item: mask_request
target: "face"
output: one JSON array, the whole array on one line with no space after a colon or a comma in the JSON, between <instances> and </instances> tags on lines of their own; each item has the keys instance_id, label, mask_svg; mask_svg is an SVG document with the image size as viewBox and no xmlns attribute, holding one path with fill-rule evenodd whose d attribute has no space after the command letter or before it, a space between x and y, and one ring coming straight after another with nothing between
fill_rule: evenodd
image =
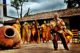
<instances>
[{"instance_id":1,"label":"face","mask_svg":"<svg viewBox=\"0 0 80 53\"><path fill-rule=\"evenodd\" d=\"M33 21L33 24L35 24L35 21Z\"/></svg>"},{"instance_id":2,"label":"face","mask_svg":"<svg viewBox=\"0 0 80 53\"><path fill-rule=\"evenodd\" d=\"M59 18L59 16L60 15L56 14L54 16L55 19Z\"/></svg>"},{"instance_id":3,"label":"face","mask_svg":"<svg viewBox=\"0 0 80 53\"><path fill-rule=\"evenodd\" d=\"M16 23L19 24L19 20L16 20Z\"/></svg>"}]
</instances>

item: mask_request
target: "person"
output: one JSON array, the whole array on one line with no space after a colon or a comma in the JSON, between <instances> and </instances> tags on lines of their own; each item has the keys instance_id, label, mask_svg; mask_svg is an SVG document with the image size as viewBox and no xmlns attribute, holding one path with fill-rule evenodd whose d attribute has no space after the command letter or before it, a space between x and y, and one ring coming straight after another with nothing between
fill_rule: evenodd
<instances>
[{"instance_id":1,"label":"person","mask_svg":"<svg viewBox=\"0 0 80 53\"><path fill-rule=\"evenodd\" d=\"M55 31L54 28L55 30L56 24L56 23L54 19L50 21L51 32L52 36L52 41L54 46L54 50L57 50L58 46L57 40L58 42L58 36Z\"/></svg>"},{"instance_id":2,"label":"person","mask_svg":"<svg viewBox=\"0 0 80 53\"><path fill-rule=\"evenodd\" d=\"M42 38L43 44L46 40L47 42L47 25L45 20L44 22L41 26L42 36Z\"/></svg>"},{"instance_id":3,"label":"person","mask_svg":"<svg viewBox=\"0 0 80 53\"><path fill-rule=\"evenodd\" d=\"M30 26L27 22L24 22L22 32L22 38L23 44L28 43L29 43L30 36L29 32L30 33L29 25Z\"/></svg>"},{"instance_id":4,"label":"person","mask_svg":"<svg viewBox=\"0 0 80 53\"><path fill-rule=\"evenodd\" d=\"M40 37L40 26L38 22L36 21L37 28L38 34L38 38L37 43L40 43L41 42Z\"/></svg>"},{"instance_id":5,"label":"person","mask_svg":"<svg viewBox=\"0 0 80 53\"><path fill-rule=\"evenodd\" d=\"M51 32L50 34L51 28L49 23L48 22L47 27L46 31L47 29L46 38L46 42L50 42L48 41L51 40Z\"/></svg>"},{"instance_id":6,"label":"person","mask_svg":"<svg viewBox=\"0 0 80 53\"><path fill-rule=\"evenodd\" d=\"M21 26L19 20L20 19L16 19L15 23L12 25L13 27L17 29L20 34L20 30Z\"/></svg>"},{"instance_id":7,"label":"person","mask_svg":"<svg viewBox=\"0 0 80 53\"><path fill-rule=\"evenodd\" d=\"M53 29L52 28L52 33L54 37L53 39L54 49L57 50L58 46L58 42L57 42L59 38L60 38L63 44L63 45L66 50L69 50L69 48L68 48L65 36L63 34L64 30L63 32L63 29L66 28L65 22L61 19L60 20L59 15L60 14L56 13L54 15L54 23L56 23Z\"/></svg>"},{"instance_id":8,"label":"person","mask_svg":"<svg viewBox=\"0 0 80 53\"><path fill-rule=\"evenodd\" d=\"M33 21L31 28L31 32L30 41L32 43L39 43L37 42L38 40L38 30L37 26L36 21Z\"/></svg>"},{"instance_id":9,"label":"person","mask_svg":"<svg viewBox=\"0 0 80 53\"><path fill-rule=\"evenodd\" d=\"M21 29L20 31L21 27L19 19L16 19L14 24L11 26L13 27L20 33L20 37L18 38L21 38ZM21 44L23 44L22 38L20 41L21 41Z\"/></svg>"}]
</instances>

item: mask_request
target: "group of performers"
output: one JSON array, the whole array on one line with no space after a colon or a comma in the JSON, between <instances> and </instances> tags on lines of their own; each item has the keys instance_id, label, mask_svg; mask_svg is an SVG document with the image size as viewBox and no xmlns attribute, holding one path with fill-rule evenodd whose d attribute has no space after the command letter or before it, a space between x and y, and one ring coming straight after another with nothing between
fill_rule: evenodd
<instances>
[{"instance_id":1,"label":"group of performers","mask_svg":"<svg viewBox=\"0 0 80 53\"><path fill-rule=\"evenodd\" d=\"M47 24L45 20L44 23L40 26L38 22L36 21L38 20L33 21L31 25L27 22L23 22L25 23L21 25L23 26L20 25L19 20L16 20L16 23L11 26L15 27L21 34L22 33L21 36L23 44L28 43L41 43L39 42L43 41L43 43L48 42L50 40L53 42L54 48L56 51L58 47L58 42L57 42L60 37L61 42L62 40L63 45L66 50L70 50L69 49L67 45L70 41L73 35L70 30L67 29L64 21L60 18L59 19L59 15L56 13L55 12L54 18L48 23ZM22 28L22 32L20 32L21 31L20 28Z\"/></svg>"}]
</instances>

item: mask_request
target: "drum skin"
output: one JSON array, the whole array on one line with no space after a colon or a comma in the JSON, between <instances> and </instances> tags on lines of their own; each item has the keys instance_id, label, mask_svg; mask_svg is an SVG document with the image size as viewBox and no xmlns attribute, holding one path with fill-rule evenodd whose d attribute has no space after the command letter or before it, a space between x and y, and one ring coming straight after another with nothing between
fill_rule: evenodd
<instances>
[{"instance_id":1,"label":"drum skin","mask_svg":"<svg viewBox=\"0 0 80 53\"><path fill-rule=\"evenodd\" d=\"M10 26L2 26L4 27L0 27L0 47L1 49L12 48L19 48L21 44L21 38L20 34L14 27Z\"/></svg>"}]
</instances>

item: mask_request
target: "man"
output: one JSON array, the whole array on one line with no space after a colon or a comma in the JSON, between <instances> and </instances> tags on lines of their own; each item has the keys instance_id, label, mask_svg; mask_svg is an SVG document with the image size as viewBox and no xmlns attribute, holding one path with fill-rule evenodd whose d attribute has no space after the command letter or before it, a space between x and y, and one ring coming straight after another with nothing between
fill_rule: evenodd
<instances>
[{"instance_id":1,"label":"man","mask_svg":"<svg viewBox=\"0 0 80 53\"><path fill-rule=\"evenodd\" d=\"M23 44L28 43L29 43L30 39L30 28L29 30L30 25L26 22L24 22L22 32L22 38Z\"/></svg>"},{"instance_id":2,"label":"man","mask_svg":"<svg viewBox=\"0 0 80 53\"><path fill-rule=\"evenodd\" d=\"M49 23L47 24L47 28L46 31L47 29L46 38L46 42L50 42L48 41L52 39L51 36L51 28Z\"/></svg>"},{"instance_id":3,"label":"man","mask_svg":"<svg viewBox=\"0 0 80 53\"><path fill-rule=\"evenodd\" d=\"M19 20L20 19L16 19L15 25L14 23L12 26L17 29L20 34L20 30L21 26Z\"/></svg>"},{"instance_id":4,"label":"man","mask_svg":"<svg viewBox=\"0 0 80 53\"><path fill-rule=\"evenodd\" d=\"M33 21L31 28L31 32L30 41L32 43L36 43L37 42L38 44L38 30L36 21Z\"/></svg>"},{"instance_id":5,"label":"man","mask_svg":"<svg viewBox=\"0 0 80 53\"><path fill-rule=\"evenodd\" d=\"M58 17L60 16L56 13L55 12L54 18L56 25L52 30L52 34L54 35L53 43L54 45L54 49L57 50L58 46L57 40L58 42L58 38L59 36L61 40L65 49L68 50L69 50L66 42L65 36L63 34L64 30L63 32L63 29L66 28L65 24L63 20Z\"/></svg>"},{"instance_id":6,"label":"man","mask_svg":"<svg viewBox=\"0 0 80 53\"><path fill-rule=\"evenodd\" d=\"M46 40L47 42L47 37L46 39L47 35L47 25L45 20L44 22L41 26L42 36L43 44Z\"/></svg>"},{"instance_id":7,"label":"man","mask_svg":"<svg viewBox=\"0 0 80 53\"><path fill-rule=\"evenodd\" d=\"M12 25L20 34L20 37L18 38L21 38L21 29L20 31L21 27L19 19L16 19L15 23ZM23 44L22 40L21 39L21 44Z\"/></svg>"}]
</instances>

